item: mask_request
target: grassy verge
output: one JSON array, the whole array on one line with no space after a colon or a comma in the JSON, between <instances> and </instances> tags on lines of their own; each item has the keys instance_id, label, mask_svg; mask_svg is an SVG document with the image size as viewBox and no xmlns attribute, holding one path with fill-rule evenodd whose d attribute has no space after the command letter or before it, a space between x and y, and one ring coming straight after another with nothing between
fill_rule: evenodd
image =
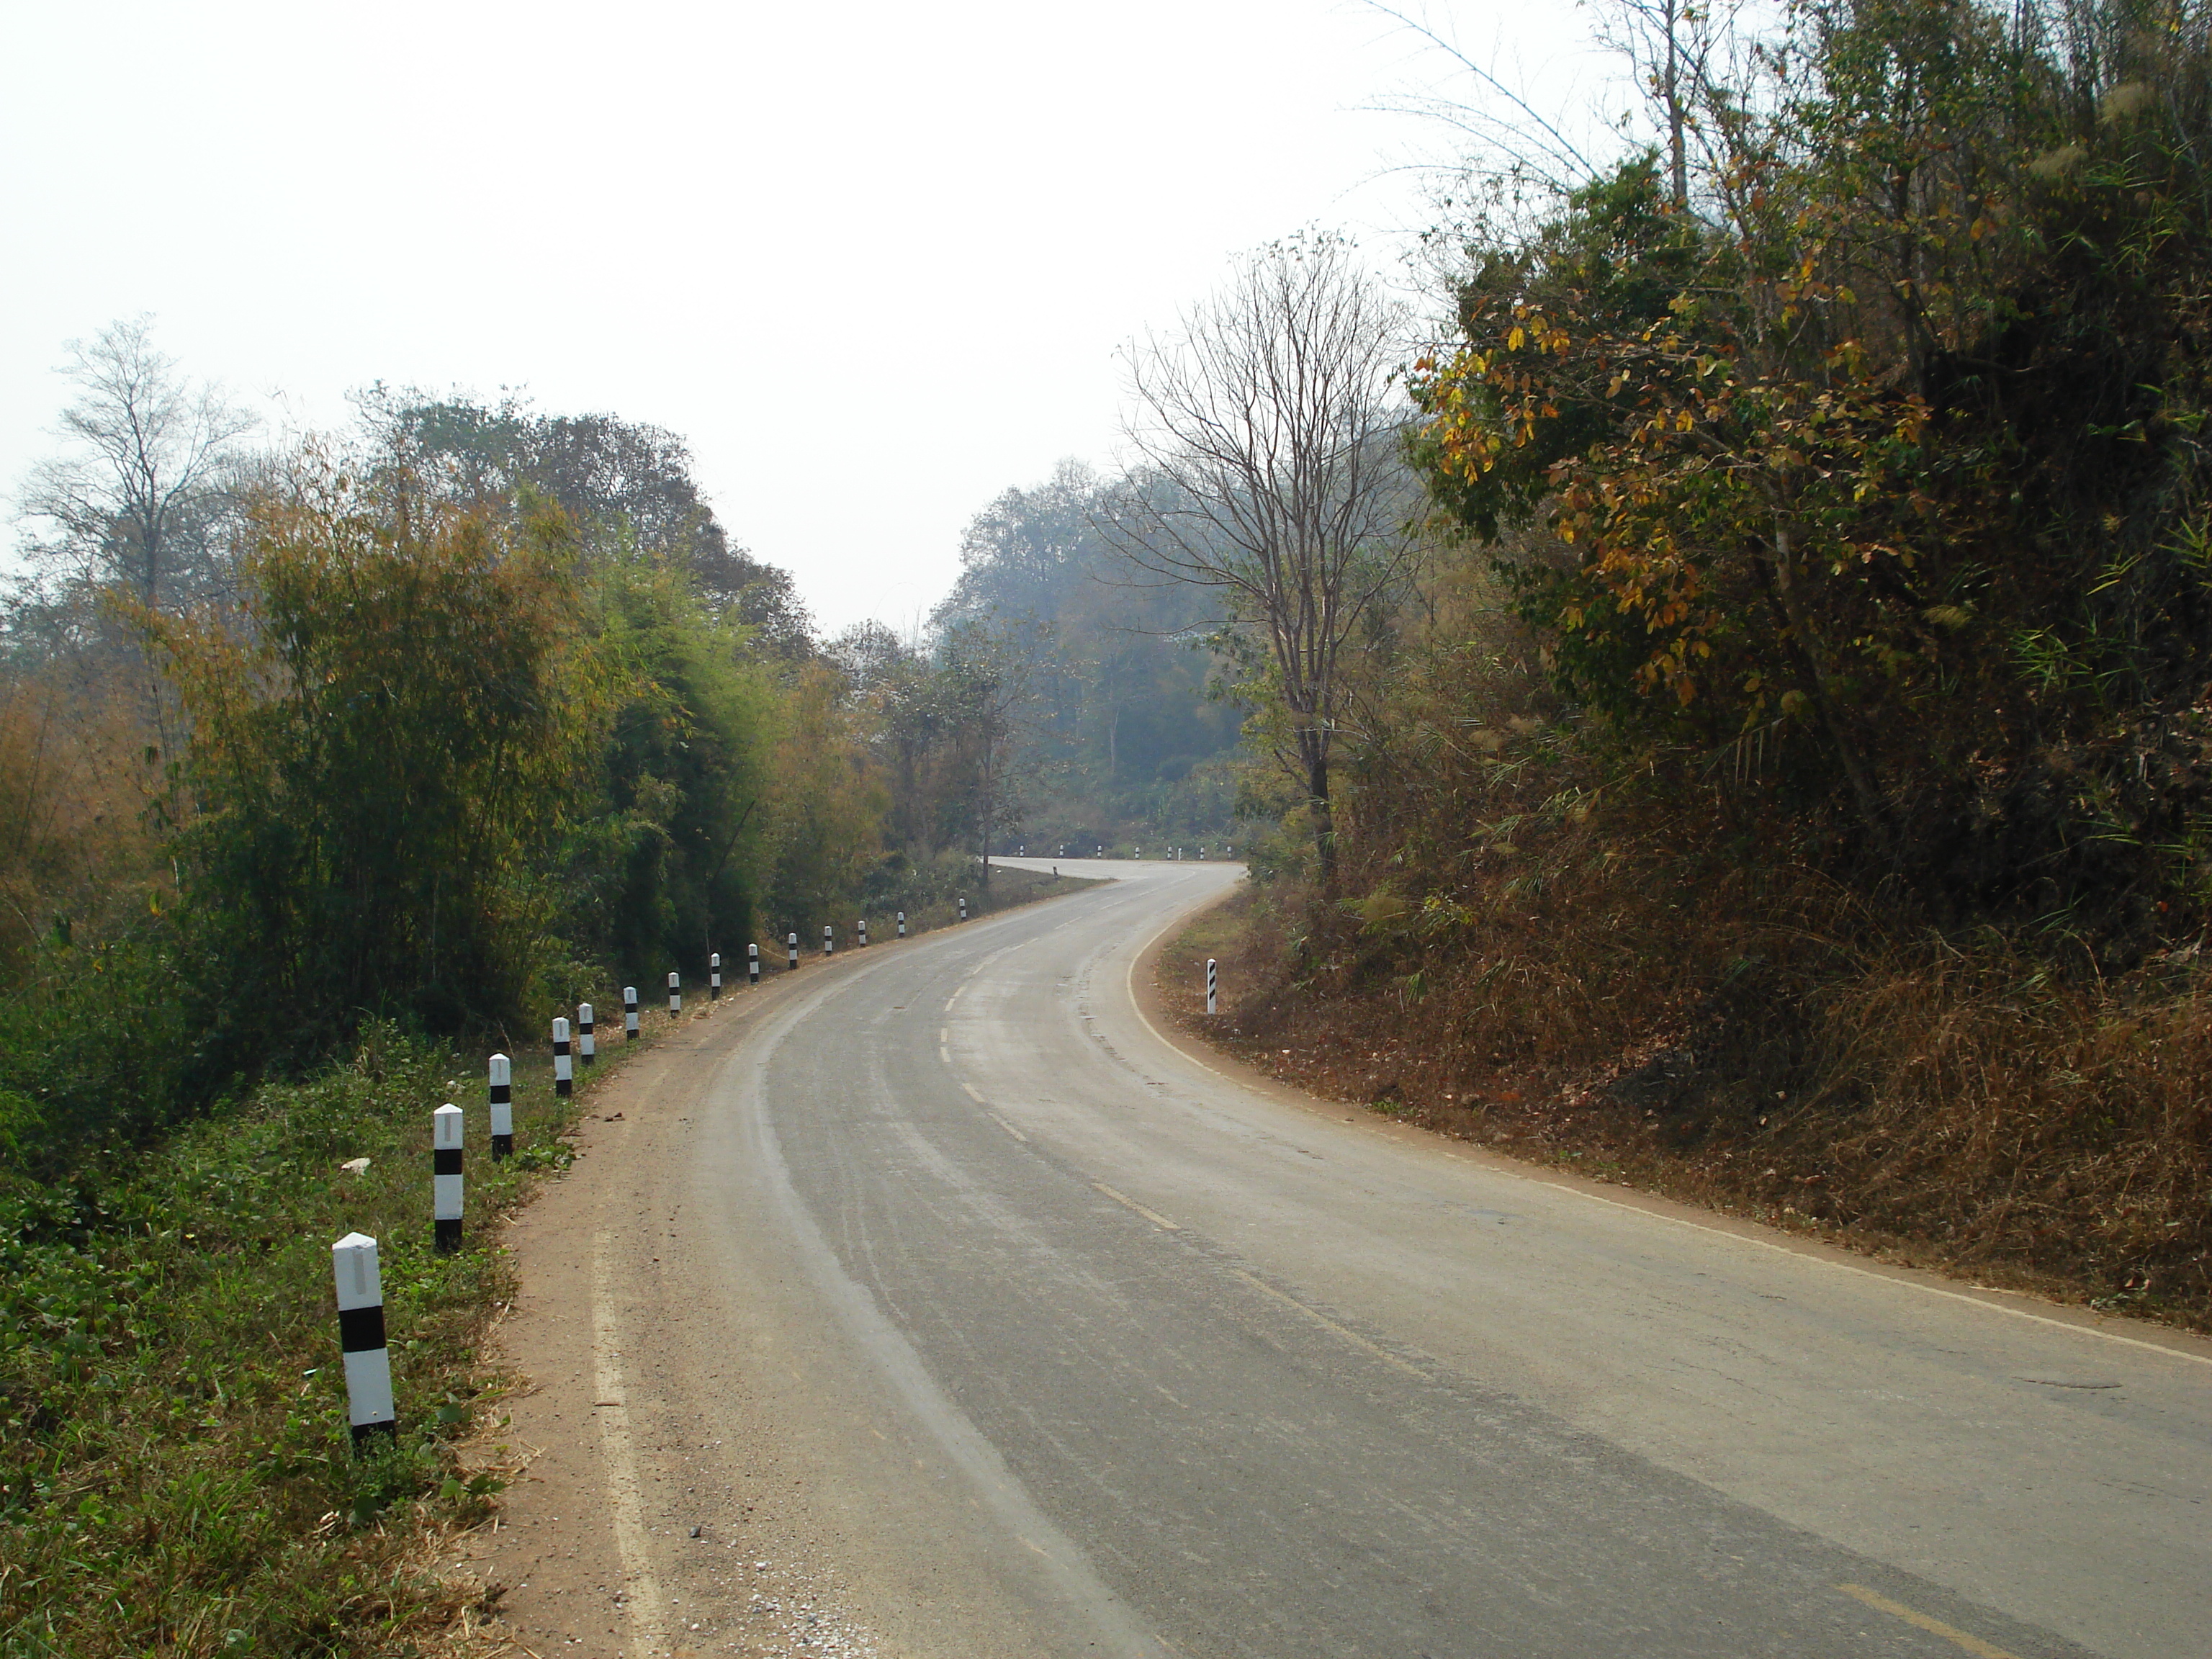
<instances>
[{"instance_id":1,"label":"grassy verge","mask_svg":"<svg viewBox=\"0 0 2212 1659\"><path fill-rule=\"evenodd\" d=\"M239 1106L186 1127L154 1152L99 1162L67 1187L15 1187L0 1197L0 1522L8 1541L0 1576L0 1656L378 1655L410 1652L453 1620L453 1595L427 1568L424 1534L484 1519L499 1484L495 1474L463 1468L454 1449L496 1397L478 1364L478 1339L511 1285L496 1224L543 1171L565 1167L568 1103L555 1099L545 1060L527 1055L515 1070L516 1158L495 1164L487 1155L482 1062L380 1031L343 1064L305 1084L266 1086ZM363 1457L351 1449L331 1291L331 1242L356 1229L378 1237L401 1432ZM449 1256L431 1249L428 1115L447 1099L468 1110L471 1132L465 1247Z\"/></svg>"},{"instance_id":2,"label":"grassy verge","mask_svg":"<svg viewBox=\"0 0 2212 1659\"><path fill-rule=\"evenodd\" d=\"M1528 881L1526 830L1513 874L1465 895L1438 927L1387 893L1323 908L1294 890L1276 898L1249 888L1194 922L1160 957L1159 986L1169 1012L1191 1033L1310 1091L1503 1151L1826 1238L1885 1259L2200 1329L2212 1328L2212 996L2193 959L2158 958L2123 976L2062 975L1991 933L1960 940L1897 925L1821 885L1775 869L1733 875L1677 853L1611 844L1584 862L1571 847L1550 848L1544 883ZM1202 1015L1203 959L1222 962L1223 1014Z\"/></svg>"}]
</instances>

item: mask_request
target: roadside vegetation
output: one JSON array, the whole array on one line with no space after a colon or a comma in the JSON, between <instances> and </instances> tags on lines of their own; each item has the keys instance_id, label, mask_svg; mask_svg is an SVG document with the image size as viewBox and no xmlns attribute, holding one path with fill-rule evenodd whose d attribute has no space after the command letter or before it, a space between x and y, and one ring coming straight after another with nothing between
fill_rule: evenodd
<instances>
[{"instance_id":1,"label":"roadside vegetation","mask_svg":"<svg viewBox=\"0 0 2212 1659\"><path fill-rule=\"evenodd\" d=\"M2005 9L1926 0L1814 3L1763 29L1717 10L1628 6L1617 17L1650 97L1653 145L1591 169L1528 155L1487 174L1489 213L1455 234L1455 327L1416 362L1411 465L1426 490L1428 542L1363 604L1325 708L1334 759L1328 796L1286 767L1250 786L1280 825L1255 845L1261 880L1230 1030L1255 1052L1385 1112L1951 1266L2198 1325L2212 1322L2212 1075L2203 960L2212 822L2212 617L2204 442L2212 47L2201 7L2088 0Z\"/></svg>"},{"instance_id":2,"label":"roadside vegetation","mask_svg":"<svg viewBox=\"0 0 2212 1659\"><path fill-rule=\"evenodd\" d=\"M672 970L697 1006L715 951L731 990L744 984L747 944L779 975L791 933L811 964L827 924L847 951L864 915L877 943L949 922L1082 884L979 865L975 853L1019 825L1018 678L988 618L897 647L896 696L812 628L786 575L732 545L693 485L681 443L651 427L377 392L356 430L275 453L246 448L250 425L159 355L143 325L125 324L78 351L68 450L31 482L32 573L7 595L0 644L0 1656L389 1654L422 1648L459 1611L430 1569L429 1537L488 1516L499 1470L463 1466L459 1444L497 1445L479 1340L509 1287L495 1222L567 1153L543 1060L550 1019L594 1001L604 1054L621 1053L619 986L638 985L650 1028ZM357 1457L348 1443L328 1247L349 1230L380 1238L399 1392L398 1441ZM428 1115L448 1099L471 1114L469 1246L441 1257L428 1244ZM519 1156L497 1164L483 1154L483 1054L515 1055Z\"/></svg>"}]
</instances>

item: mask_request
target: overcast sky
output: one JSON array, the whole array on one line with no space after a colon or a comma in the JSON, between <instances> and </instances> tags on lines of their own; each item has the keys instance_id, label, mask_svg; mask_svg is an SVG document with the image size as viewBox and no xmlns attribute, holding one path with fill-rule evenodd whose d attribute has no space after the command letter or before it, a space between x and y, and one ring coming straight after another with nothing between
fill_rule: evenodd
<instances>
[{"instance_id":1,"label":"overcast sky","mask_svg":"<svg viewBox=\"0 0 2212 1659\"><path fill-rule=\"evenodd\" d=\"M0 0L0 485L13 494L65 398L63 342L143 312L181 365L295 428L343 422L345 392L376 380L489 394L523 386L547 412L608 411L682 434L726 526L759 556L792 569L823 623L915 619L949 586L964 522L1004 487L1041 480L1062 455L1112 464L1121 398L1115 349L1216 285L1232 255L1310 222L1352 228L1382 265L1425 216L1414 183L1393 161L1449 148L1444 132L1367 106L1442 82L1450 65L1375 11L1349 0L1123 0L1107 5L1022 4L484 3L274 4ZM1429 15L1540 76L1580 56L1577 12L1469 0Z\"/></svg>"}]
</instances>

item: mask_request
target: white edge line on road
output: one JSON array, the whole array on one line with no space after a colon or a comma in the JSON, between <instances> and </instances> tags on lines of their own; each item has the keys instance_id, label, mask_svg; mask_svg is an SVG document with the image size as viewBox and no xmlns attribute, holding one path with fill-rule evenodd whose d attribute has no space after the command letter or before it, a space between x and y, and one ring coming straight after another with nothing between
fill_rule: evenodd
<instances>
[{"instance_id":1,"label":"white edge line on road","mask_svg":"<svg viewBox=\"0 0 2212 1659\"><path fill-rule=\"evenodd\" d=\"M604 1230L595 1230L591 1305L594 1358L594 1417L600 1438L617 1553L629 1582L626 1601L631 1621L629 1646L636 1659L647 1659L667 1646L661 1590L653 1572L642 1510L641 1493L621 1362L620 1339L614 1321L607 1236Z\"/></svg>"},{"instance_id":2,"label":"white edge line on road","mask_svg":"<svg viewBox=\"0 0 2212 1659\"><path fill-rule=\"evenodd\" d=\"M1793 1247L1607 1197L1576 1187L1486 1163L1480 1167L1507 1178L1543 1187L1576 1198L1790 1257L1794 1261L1848 1273L2045 1326L2211 1367L2212 1357L1990 1301L1979 1297L1875 1271ZM1124 980L1130 1006L1147 1031L1169 1050L1236 1088L1248 1086L1213 1066L1164 1034L1146 1016L1134 988L1134 970L1170 930L1189 919L1185 911L1165 921L1131 957Z\"/></svg>"}]
</instances>

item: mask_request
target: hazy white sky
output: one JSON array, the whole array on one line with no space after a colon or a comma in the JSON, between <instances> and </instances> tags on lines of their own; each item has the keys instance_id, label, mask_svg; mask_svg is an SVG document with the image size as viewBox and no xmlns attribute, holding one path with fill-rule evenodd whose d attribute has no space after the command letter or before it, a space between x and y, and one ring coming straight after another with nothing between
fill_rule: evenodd
<instances>
[{"instance_id":1,"label":"hazy white sky","mask_svg":"<svg viewBox=\"0 0 2212 1659\"><path fill-rule=\"evenodd\" d=\"M547 411L607 410L683 434L725 524L760 556L791 568L823 623L913 619L950 585L963 525L1002 488L1040 480L1063 454L1112 462L1121 398L1115 348L1207 291L1234 253L1313 222L1352 228L1382 264L1422 210L1391 159L1445 148L1445 134L1361 106L1438 82L1449 65L1354 0L1121 0L1110 6L958 0L910 4L600 3L252 3L248 0L0 0L0 486L13 493L66 397L62 343L143 311L183 367L297 428L343 422L345 391L376 380L483 392L524 386ZM1430 10L1485 51L1504 40L1533 71L1579 56L1583 22L1573 8L1466 0Z\"/></svg>"}]
</instances>

